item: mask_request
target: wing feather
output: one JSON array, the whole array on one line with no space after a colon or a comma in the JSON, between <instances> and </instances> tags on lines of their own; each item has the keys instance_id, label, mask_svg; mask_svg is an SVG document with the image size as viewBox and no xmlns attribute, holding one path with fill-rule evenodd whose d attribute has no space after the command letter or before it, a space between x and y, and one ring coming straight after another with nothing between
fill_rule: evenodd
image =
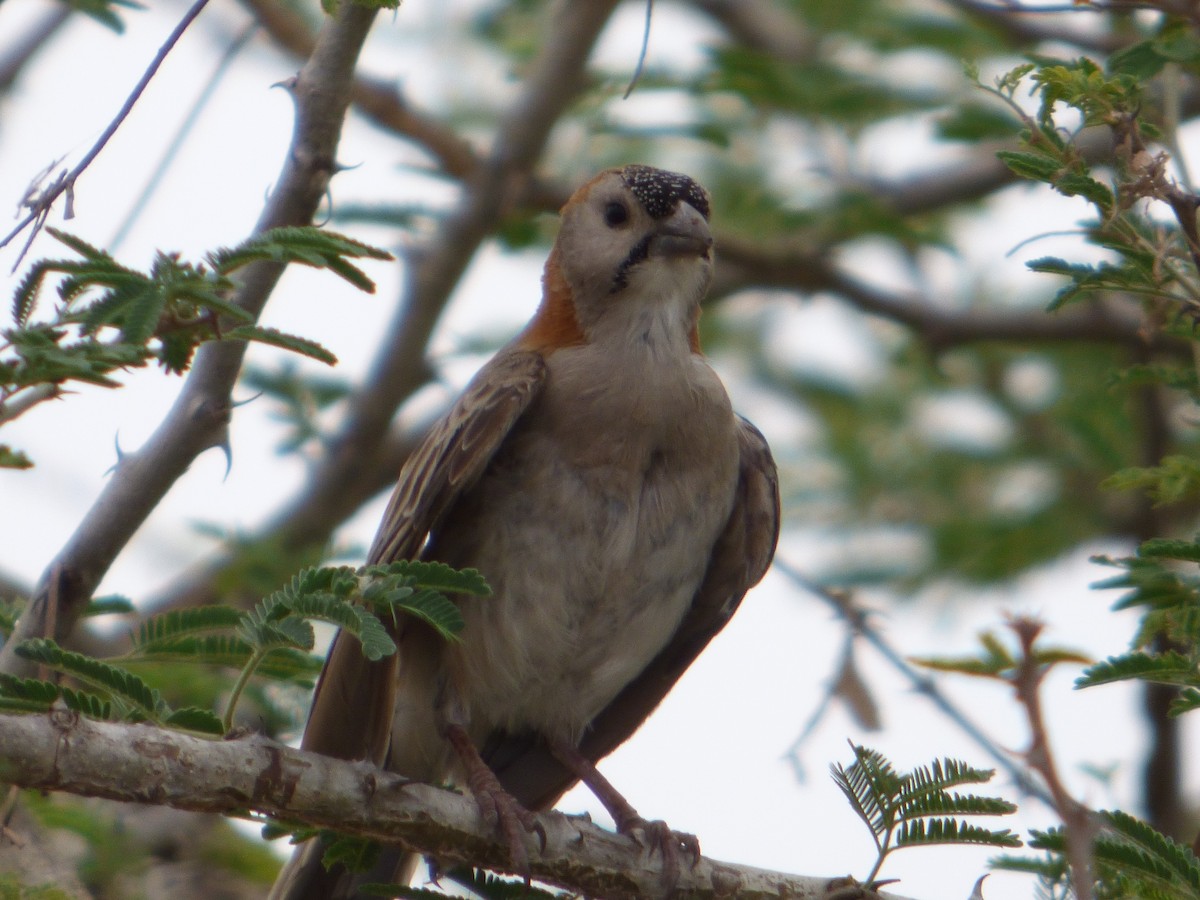
<instances>
[{"instance_id":1,"label":"wing feather","mask_svg":"<svg viewBox=\"0 0 1200 900\"><path fill-rule=\"evenodd\" d=\"M449 412L437 423L403 468L368 556L368 564L414 558L431 530L456 500L477 481L514 424L530 405L544 381L546 370L544 357L535 351L503 350L482 368Z\"/></svg>"},{"instance_id":2,"label":"wing feather","mask_svg":"<svg viewBox=\"0 0 1200 900\"><path fill-rule=\"evenodd\" d=\"M510 349L501 351L481 369L449 412L433 428L404 465L367 559L369 565L416 557L428 534L458 499L476 483L518 419L530 407L546 377L545 359L537 352ZM302 743L302 748L345 759L370 759L381 765L386 754L395 698L398 661L395 655L376 662L366 660L355 637L340 632L335 638L318 681Z\"/></svg>"},{"instance_id":3,"label":"wing feather","mask_svg":"<svg viewBox=\"0 0 1200 900\"><path fill-rule=\"evenodd\" d=\"M709 567L690 608L670 642L632 682L593 720L579 747L588 758L597 762L629 738L672 688L682 674L735 613L745 593L764 576L773 558L780 529L780 499L776 466L763 435L748 421L738 418L738 439L740 452L739 481L734 508L713 549ZM577 779L551 755L542 743L527 735L501 735L485 748L485 755L506 789L530 809L550 808Z\"/></svg>"}]
</instances>

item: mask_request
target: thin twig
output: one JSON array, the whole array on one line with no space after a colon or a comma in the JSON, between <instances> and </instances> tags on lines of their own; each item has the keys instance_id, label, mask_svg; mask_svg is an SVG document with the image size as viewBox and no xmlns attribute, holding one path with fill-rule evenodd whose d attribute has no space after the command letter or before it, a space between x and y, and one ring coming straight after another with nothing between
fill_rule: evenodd
<instances>
[{"instance_id":1,"label":"thin twig","mask_svg":"<svg viewBox=\"0 0 1200 900\"><path fill-rule=\"evenodd\" d=\"M1020 643L1022 654L1012 681L1019 702L1025 711L1030 731L1030 747L1025 755L1030 767L1040 774L1050 791L1055 811L1064 823L1068 863L1075 900L1092 900L1094 882L1092 845L1097 832L1097 824L1091 811L1072 797L1061 781L1051 748L1040 701L1040 686L1046 669L1037 659L1035 643L1044 625L1030 618L1018 617L1009 622Z\"/></svg>"},{"instance_id":2,"label":"thin twig","mask_svg":"<svg viewBox=\"0 0 1200 900\"><path fill-rule=\"evenodd\" d=\"M794 583L827 603L859 635L868 641L896 671L900 673L918 693L922 694L1002 768L1006 771L1021 790L1041 801L1051 808L1056 808L1054 798L1002 749L962 710L941 691L934 680L908 662L869 621L865 611L853 604L848 597L828 589L814 582L793 565L777 556L772 566Z\"/></svg>"},{"instance_id":3,"label":"thin twig","mask_svg":"<svg viewBox=\"0 0 1200 900\"><path fill-rule=\"evenodd\" d=\"M206 6L210 0L197 0L173 30L115 117L109 124L96 142L73 169L62 174L30 201L30 211L12 231L0 241L1 249L33 222L33 231L13 266L13 272L19 266L33 239L44 223L54 202L65 193L67 206L63 217L69 219L73 217L73 194L76 181L100 153L128 116L169 54L188 27Z\"/></svg>"},{"instance_id":4,"label":"thin twig","mask_svg":"<svg viewBox=\"0 0 1200 900\"><path fill-rule=\"evenodd\" d=\"M648 51L648 47L651 31L653 7L653 0L646 0L646 9L643 38L636 66L630 81L621 99L628 99L632 93L642 74Z\"/></svg>"},{"instance_id":5,"label":"thin twig","mask_svg":"<svg viewBox=\"0 0 1200 900\"><path fill-rule=\"evenodd\" d=\"M161 156L158 162L109 243L109 252L115 255L139 216L158 187L208 105L238 54L248 43L258 29L257 22L250 22L226 47L208 79L193 103L190 110Z\"/></svg>"}]
</instances>

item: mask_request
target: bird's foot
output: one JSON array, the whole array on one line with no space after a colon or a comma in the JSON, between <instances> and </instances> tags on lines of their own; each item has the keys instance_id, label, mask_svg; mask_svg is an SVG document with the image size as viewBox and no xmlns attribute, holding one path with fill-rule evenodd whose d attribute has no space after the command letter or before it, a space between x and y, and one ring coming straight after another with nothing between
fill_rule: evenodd
<instances>
[{"instance_id":1,"label":"bird's foot","mask_svg":"<svg viewBox=\"0 0 1200 900\"><path fill-rule=\"evenodd\" d=\"M679 881L681 855L685 853L691 856L690 868L694 868L700 858L699 840L695 835L674 831L664 821L644 819L624 797L596 768L594 763L580 752L574 745L563 741L550 741L550 748L553 754L588 786L613 818L619 833L627 835L651 854L659 853L663 861L663 884L673 888Z\"/></svg>"},{"instance_id":2,"label":"bird's foot","mask_svg":"<svg viewBox=\"0 0 1200 900\"><path fill-rule=\"evenodd\" d=\"M700 847L698 838L694 835L673 830L662 820L647 820L635 813L616 822L618 832L628 836L637 843L647 849L651 857L657 852L663 860L663 884L674 886L679 880L681 861L685 854L690 856L689 868L694 868L700 859Z\"/></svg>"},{"instance_id":3,"label":"bird's foot","mask_svg":"<svg viewBox=\"0 0 1200 900\"><path fill-rule=\"evenodd\" d=\"M448 726L447 736L463 764L466 775L467 786L471 791L484 822L501 836L507 848L514 870L528 882L531 878L530 862L525 840L525 834L537 834L543 852L546 846L546 832L536 815L522 805L502 786L494 773L482 758L470 738L461 726Z\"/></svg>"}]
</instances>

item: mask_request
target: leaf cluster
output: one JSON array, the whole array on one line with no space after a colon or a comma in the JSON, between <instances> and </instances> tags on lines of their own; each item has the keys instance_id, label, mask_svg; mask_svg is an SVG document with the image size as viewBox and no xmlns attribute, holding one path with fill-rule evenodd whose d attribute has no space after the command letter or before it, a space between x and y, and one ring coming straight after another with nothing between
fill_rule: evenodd
<instances>
[{"instance_id":1,"label":"leaf cluster","mask_svg":"<svg viewBox=\"0 0 1200 900\"><path fill-rule=\"evenodd\" d=\"M460 611L447 594L485 596L490 590L476 570L456 570L439 563L403 561L358 569L335 567L307 568L248 611L217 605L172 610L145 619L130 636L132 647L123 657L103 660L70 651L45 638L24 641L15 649L18 655L64 677L61 683L40 679L23 679L0 673L0 709L19 712L44 712L57 703L94 718L150 722L210 735L226 734L232 727L236 707L251 677L310 687L323 661L312 653L315 638L312 621L329 622L357 638L367 659L379 660L396 652L390 630L401 615L416 616L448 640L454 640L463 623ZM238 670L223 719L200 707L172 709L161 693L129 666L147 662L196 664ZM125 610L105 597L97 614Z\"/></svg>"},{"instance_id":2,"label":"leaf cluster","mask_svg":"<svg viewBox=\"0 0 1200 900\"><path fill-rule=\"evenodd\" d=\"M1193 568L1200 560L1200 540L1155 539L1142 543L1136 557L1121 558L1095 557L1096 561L1120 570L1120 574L1095 583L1097 589L1123 591L1113 609L1138 609L1142 615L1129 652L1110 657L1086 669L1075 684L1081 688L1132 680L1174 685L1181 688L1168 710L1172 716L1200 708L1200 577Z\"/></svg>"},{"instance_id":3,"label":"leaf cluster","mask_svg":"<svg viewBox=\"0 0 1200 900\"><path fill-rule=\"evenodd\" d=\"M116 388L115 373L156 361L169 373L186 371L199 344L215 340L251 341L276 346L332 365L337 359L317 342L259 325L232 300L237 273L250 263L298 264L327 269L364 291L374 291L373 282L350 259L391 259L386 252L338 234L311 227L278 228L253 237L237 247L209 252L202 263L192 263L160 251L147 272L125 266L105 251L58 229L47 230L80 258L41 259L34 264L15 289L12 307L13 327L0 331L0 423L17 416L36 403L58 394L63 384L76 382ZM50 277L57 276L57 303L48 318L34 319L39 299ZM20 466L29 464L18 452L2 448L0 465Z\"/></svg>"},{"instance_id":4,"label":"leaf cluster","mask_svg":"<svg viewBox=\"0 0 1200 900\"><path fill-rule=\"evenodd\" d=\"M1093 844L1095 881L1094 896L1103 900L1123 898L1146 898L1154 900L1194 900L1200 896L1200 859L1187 847L1162 834L1141 820L1121 811L1101 811L1098 816L1102 827ZM1029 846L1046 852L1042 857L1003 856L992 860L992 866L1000 870L1024 872L1037 875L1045 888L1056 896L1066 896L1069 881L1065 832L1060 827L1046 831L1034 831Z\"/></svg>"},{"instance_id":5,"label":"leaf cluster","mask_svg":"<svg viewBox=\"0 0 1200 900\"><path fill-rule=\"evenodd\" d=\"M1021 847L1021 840L1009 830L992 830L965 821L960 817L1009 815L1016 811L1016 805L998 798L955 792L956 787L988 783L995 770L976 769L961 761L947 758L902 774L880 752L858 745L850 744L856 759L848 766L834 764L831 768L833 778L856 813L869 828L877 850L877 860L864 882L869 887L873 884L887 856L900 848L941 844L987 845L999 847Z\"/></svg>"},{"instance_id":6,"label":"leaf cluster","mask_svg":"<svg viewBox=\"0 0 1200 900\"><path fill-rule=\"evenodd\" d=\"M980 652L974 655L959 657L928 657L914 658L913 662L933 670L993 679L1009 682L1015 677L1022 660L1013 650L994 633L987 631L979 635ZM1092 659L1079 652L1066 647L1047 646L1037 642L1028 651L1031 661L1040 669L1046 669L1059 664L1088 664Z\"/></svg>"},{"instance_id":7,"label":"leaf cluster","mask_svg":"<svg viewBox=\"0 0 1200 900\"><path fill-rule=\"evenodd\" d=\"M1118 292L1155 301L1173 315L1193 314L1200 297L1200 284L1185 228L1173 227L1155 218L1145 199L1175 210L1180 190L1165 176L1166 153L1151 153L1147 144L1161 135L1145 108L1145 81L1130 71L1126 59L1115 59L1107 71L1091 59L1083 57L1070 61L1040 60L1013 68L987 89L1005 102L1023 124L1019 150L1001 151L998 155L1017 176L1049 185L1064 196L1084 198L1094 210L1095 218L1082 223L1088 242L1109 252L1113 259L1094 263L1071 262L1052 256L1028 262L1031 270L1064 276L1068 282L1059 292L1051 308L1102 292ZM1100 178L1076 142L1081 128L1109 127L1118 150L1110 175ZM1026 84L1040 103L1035 115L1025 113L1014 96ZM1060 123L1067 108L1078 113L1079 126L1069 129ZM1200 53L1200 44L1192 38L1193 50ZM1155 40L1140 46L1157 46ZM1164 34L1174 26L1166 24Z\"/></svg>"}]
</instances>

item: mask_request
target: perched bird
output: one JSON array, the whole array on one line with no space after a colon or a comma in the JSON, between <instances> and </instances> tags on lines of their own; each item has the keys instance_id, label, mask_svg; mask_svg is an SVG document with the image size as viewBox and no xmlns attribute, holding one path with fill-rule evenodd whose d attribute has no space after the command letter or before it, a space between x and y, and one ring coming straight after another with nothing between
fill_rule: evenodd
<instances>
[{"instance_id":1,"label":"perched bird","mask_svg":"<svg viewBox=\"0 0 1200 900\"><path fill-rule=\"evenodd\" d=\"M494 595L460 601L466 625L458 642L444 642L416 620L398 623L396 656L368 663L352 636L337 636L318 685L302 747L346 759L370 759L410 778L466 785L522 864L523 830L534 827L530 810L547 810L579 779L590 786L624 833L642 828L671 868L682 851L699 852L694 839L642 819L594 765L633 733L732 613L771 563L778 535L779 499L775 465L762 434L732 411L727 392L700 352L697 319L714 270L709 196L688 176L636 164L603 171L576 192L562 210L561 229L545 268L543 300L528 327L487 362L406 463L368 557L371 564L418 557L480 570ZM346 897L353 891L345 872L325 873L314 861L320 848L302 848L280 876L273 897ZM398 874L412 877L411 853Z\"/></svg>"}]
</instances>

